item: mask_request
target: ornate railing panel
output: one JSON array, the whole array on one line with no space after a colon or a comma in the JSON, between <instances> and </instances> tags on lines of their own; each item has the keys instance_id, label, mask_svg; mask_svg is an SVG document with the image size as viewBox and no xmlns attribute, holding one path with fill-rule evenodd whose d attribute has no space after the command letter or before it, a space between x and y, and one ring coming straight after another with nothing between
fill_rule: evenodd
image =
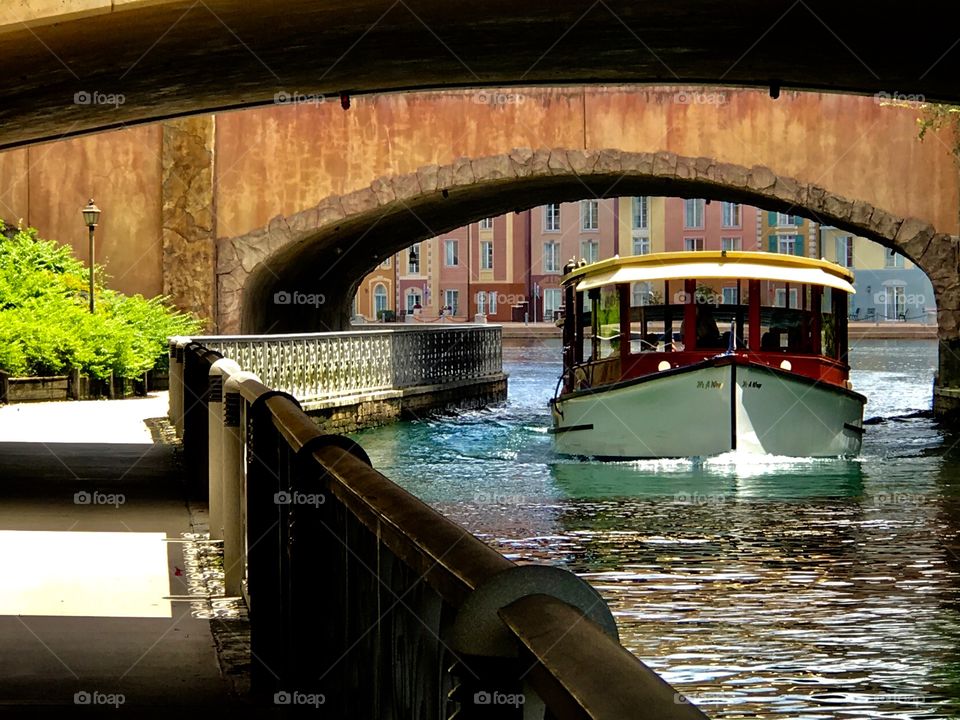
<instances>
[{"instance_id":1,"label":"ornate railing panel","mask_svg":"<svg viewBox=\"0 0 960 720\"><path fill-rule=\"evenodd\" d=\"M385 329L329 333L250 336L205 336L191 338L257 374L267 386L289 393L302 402L315 402L323 399L381 392L419 386L450 383L488 378L502 373L502 335L500 326L471 325Z\"/></svg>"}]
</instances>

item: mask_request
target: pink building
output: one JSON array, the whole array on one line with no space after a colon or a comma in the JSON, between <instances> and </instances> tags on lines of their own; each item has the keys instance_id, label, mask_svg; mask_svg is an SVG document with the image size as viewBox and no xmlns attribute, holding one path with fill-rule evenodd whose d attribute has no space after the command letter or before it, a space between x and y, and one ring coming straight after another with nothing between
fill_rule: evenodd
<instances>
[{"instance_id":1,"label":"pink building","mask_svg":"<svg viewBox=\"0 0 960 720\"><path fill-rule=\"evenodd\" d=\"M526 211L530 218L529 242L531 258L529 284L531 295L531 320L536 314L536 320L550 320L562 304L560 284L564 265L570 260L582 258L590 262L611 257L620 252L619 244L620 224L618 199L590 199L569 203L557 203L545 205ZM536 312L532 306L535 300Z\"/></svg>"},{"instance_id":2,"label":"pink building","mask_svg":"<svg viewBox=\"0 0 960 720\"><path fill-rule=\"evenodd\" d=\"M755 207L733 203L698 199L666 198L665 203L665 251L703 250L760 250L758 244L760 211Z\"/></svg>"},{"instance_id":3,"label":"pink building","mask_svg":"<svg viewBox=\"0 0 960 720\"><path fill-rule=\"evenodd\" d=\"M550 204L475 222L417 244L383 263L360 284L355 311L373 320L381 309L398 310L398 315L410 314L416 309L424 320L434 320L448 307L456 320L473 320L478 313L493 321L523 320L550 321L563 302L559 283L565 266L570 259L597 261L615 256L686 250L757 250L762 213L754 207L725 202L654 197L625 197Z\"/></svg>"}]
</instances>

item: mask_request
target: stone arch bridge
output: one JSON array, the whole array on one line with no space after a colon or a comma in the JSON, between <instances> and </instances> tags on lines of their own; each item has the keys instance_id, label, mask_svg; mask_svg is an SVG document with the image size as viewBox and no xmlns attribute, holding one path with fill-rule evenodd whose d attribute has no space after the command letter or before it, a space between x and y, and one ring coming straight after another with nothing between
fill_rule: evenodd
<instances>
[{"instance_id":1,"label":"stone arch bridge","mask_svg":"<svg viewBox=\"0 0 960 720\"><path fill-rule=\"evenodd\" d=\"M390 169L363 182L359 173L339 185L349 192L331 192L296 212L276 216L255 229L218 240L217 280L218 326L224 331L299 331L344 328L356 283L384 258L414 243L477 219L549 202L632 194L697 197L745 202L772 210L788 211L865 236L910 258L930 277L936 296L941 347L940 378L960 377L960 284L958 280L958 177L944 140L920 144L916 136L916 109L891 106L863 97L790 93L775 101L758 91L680 88L642 89L619 88L507 91L497 107L477 101L477 95L451 92L379 100L378 112L389 112L391 132L367 131L387 144ZM327 303L318 307L277 306L270 301L275 291L292 288L325 295ZM441 129L429 122L435 116L453 117L450 103L457 107L456 142L441 130L428 153L422 152L426 137ZM524 145L529 140L552 141L550 145ZM417 164L426 153L433 163Z\"/></svg>"},{"instance_id":2,"label":"stone arch bridge","mask_svg":"<svg viewBox=\"0 0 960 720\"><path fill-rule=\"evenodd\" d=\"M203 115L0 154L0 170L23 171L28 181L5 189L15 212L49 236L85 242L74 217L62 221L65 188L78 188L77 208L91 187L102 207L139 207L145 221L111 229L116 213L104 215L105 252L117 258L111 274L120 278L144 268L146 256L162 268L162 290L182 306L214 320L218 332L334 329L342 326L353 287L366 272L396 250L474 219L552 201L629 194L694 196L741 201L802 215L867 236L908 256L927 272L936 290L941 344L940 383L960 386L960 286L957 252L960 187L947 133L917 141L917 107L892 106L873 97L783 91L777 100L760 90L668 86L662 87L615 86L424 92L360 97L347 110L318 96L241 112ZM330 301L310 314L269 303L275 289L308 290L316 285Z\"/></svg>"}]
</instances>

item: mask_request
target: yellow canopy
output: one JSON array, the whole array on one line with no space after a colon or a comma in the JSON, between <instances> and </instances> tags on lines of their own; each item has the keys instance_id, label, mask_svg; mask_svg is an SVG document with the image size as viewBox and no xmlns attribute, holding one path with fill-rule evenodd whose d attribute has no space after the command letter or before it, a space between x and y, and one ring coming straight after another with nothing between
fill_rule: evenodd
<instances>
[{"instance_id":1,"label":"yellow canopy","mask_svg":"<svg viewBox=\"0 0 960 720\"><path fill-rule=\"evenodd\" d=\"M578 292L614 284L659 281L678 279L695 279L764 280L797 284L811 284L840 289L850 294L855 294L852 272L832 262L782 254L757 252L694 251L686 252L661 253L613 258L577 268L562 278L565 286L575 281Z\"/></svg>"}]
</instances>

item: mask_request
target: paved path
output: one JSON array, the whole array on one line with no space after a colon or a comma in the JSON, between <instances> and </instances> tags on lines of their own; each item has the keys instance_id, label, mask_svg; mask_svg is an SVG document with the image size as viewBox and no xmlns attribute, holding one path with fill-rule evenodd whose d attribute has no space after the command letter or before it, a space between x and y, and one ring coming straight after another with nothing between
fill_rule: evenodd
<instances>
[{"instance_id":1,"label":"paved path","mask_svg":"<svg viewBox=\"0 0 960 720\"><path fill-rule=\"evenodd\" d=\"M167 542L192 531L184 488L174 463L172 446L153 444L146 420L166 414L166 394L143 399L33 404L0 407L0 661L0 717L22 715L27 711L58 716L97 710L104 714L122 701L121 709L142 717L153 708L221 706L232 702L221 678L208 620L194 616L191 604L170 597L189 593L181 542Z\"/></svg>"},{"instance_id":2,"label":"paved path","mask_svg":"<svg viewBox=\"0 0 960 720\"><path fill-rule=\"evenodd\" d=\"M88 443L125 444L131 443L148 444L152 442L151 433L144 419L166 417L168 404L167 392L152 394L145 398L134 398L117 401L98 400L94 401L28 403L0 406L0 442Z\"/></svg>"}]
</instances>

